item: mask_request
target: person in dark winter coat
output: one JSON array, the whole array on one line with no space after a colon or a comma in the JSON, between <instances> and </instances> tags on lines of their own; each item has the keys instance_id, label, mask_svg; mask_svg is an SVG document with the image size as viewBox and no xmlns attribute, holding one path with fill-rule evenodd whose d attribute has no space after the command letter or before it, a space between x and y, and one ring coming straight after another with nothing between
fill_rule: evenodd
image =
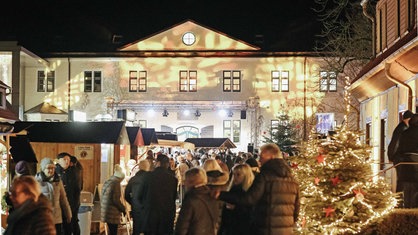
<instances>
[{"instance_id":1,"label":"person in dark winter coat","mask_svg":"<svg viewBox=\"0 0 418 235\"><path fill-rule=\"evenodd\" d=\"M158 235L172 234L173 231L176 208L175 202L177 194L177 179L169 171L169 158L163 154L159 154L156 159L155 166L156 166L154 170L148 174L145 180L145 188L146 192L144 208L144 222L145 226L144 230L146 235L151 234L160 234Z\"/></svg>"},{"instance_id":2,"label":"person in dark winter coat","mask_svg":"<svg viewBox=\"0 0 418 235\"><path fill-rule=\"evenodd\" d=\"M56 166L56 172L60 177L63 183L66 193L68 201L70 205L72 214L71 223L65 223L69 219L65 217L65 213L63 216L63 227L65 235L80 235L80 229L78 221L78 212L80 205L80 195L82 188L82 183L79 181L82 181L77 174L74 167L70 167L71 155L65 152L57 154L58 163Z\"/></svg>"},{"instance_id":3,"label":"person in dark winter coat","mask_svg":"<svg viewBox=\"0 0 418 235\"><path fill-rule=\"evenodd\" d=\"M139 161L138 166L139 170L129 181L126 187L124 195L125 200L132 206L133 230L133 235L138 235L142 232L144 232L144 206L146 193L145 188L145 179L149 173L150 167L149 161L145 159Z\"/></svg>"},{"instance_id":4,"label":"person in dark winter coat","mask_svg":"<svg viewBox=\"0 0 418 235\"><path fill-rule=\"evenodd\" d=\"M223 209L222 214L221 235L251 235L255 233L251 229L251 225L253 222L253 206L237 205L226 203ZM243 195L251 186L254 180L254 175L251 167L247 164L237 164L232 169L232 181L231 179L232 186L229 192L239 195Z\"/></svg>"},{"instance_id":5,"label":"person in dark winter coat","mask_svg":"<svg viewBox=\"0 0 418 235\"><path fill-rule=\"evenodd\" d=\"M396 127L393 132L391 140L388 146L387 154L390 162L393 162L394 166L400 162L400 159L396 157L396 153L399 145L399 140L403 132L408 129L409 125L409 122L413 114L411 111L408 110L403 113L402 120ZM399 181L399 168L400 167L396 168L397 175L397 179L396 192L398 192L402 191L401 181Z\"/></svg>"},{"instance_id":6,"label":"person in dark winter coat","mask_svg":"<svg viewBox=\"0 0 418 235\"><path fill-rule=\"evenodd\" d=\"M52 207L46 197L40 197L41 193L39 184L33 176L22 176L14 178L11 189L11 199L15 210L7 217L7 227L3 235L56 235L55 227L52 215Z\"/></svg>"},{"instance_id":7,"label":"person in dark winter coat","mask_svg":"<svg viewBox=\"0 0 418 235\"><path fill-rule=\"evenodd\" d=\"M418 208L418 165L403 164L398 167L397 171L399 176L398 180L402 186L400 190L403 192L404 198L404 208ZM409 121L410 127L401 134L399 141L399 145L396 154L395 158L399 159L399 162L418 162L418 114L414 114Z\"/></svg>"},{"instance_id":8,"label":"person in dark winter coat","mask_svg":"<svg viewBox=\"0 0 418 235\"><path fill-rule=\"evenodd\" d=\"M116 164L114 170L114 175L109 178L103 185L102 191L101 206L101 221L107 223L109 230L109 235L117 235L118 227L119 222L120 224L121 217L121 213L125 213L125 208L121 201L121 181L124 179L125 175L123 171L120 166L121 165Z\"/></svg>"},{"instance_id":9,"label":"person in dark winter coat","mask_svg":"<svg viewBox=\"0 0 418 235\"><path fill-rule=\"evenodd\" d=\"M186 194L177 220L175 232L176 235L216 235L219 227L221 215L221 207L220 202L210 196L210 190L208 186L206 186L207 182L207 178L206 173L203 169L195 167L186 171L185 176Z\"/></svg>"},{"instance_id":10,"label":"person in dark winter coat","mask_svg":"<svg viewBox=\"0 0 418 235\"><path fill-rule=\"evenodd\" d=\"M53 217L57 233L57 234L62 235L62 227L63 219L62 212L66 215L63 217L67 218L67 223L70 223L72 215L71 212L71 208L68 201L62 181L59 177L55 172L55 166L53 162L50 158L42 158L40 165L41 171L36 174L35 177L39 183L41 187L41 193L48 198L52 205L53 209Z\"/></svg>"},{"instance_id":11,"label":"person in dark winter coat","mask_svg":"<svg viewBox=\"0 0 418 235\"><path fill-rule=\"evenodd\" d=\"M278 146L274 144L267 144L260 147L261 152L260 161L261 165L260 174L257 175L252 185L246 193L242 195L230 192L223 192L214 194L220 199L226 202L238 205L251 205L255 207L254 219L254 234L261 235L284 235L293 234L293 228L298 217L300 204L299 199L299 185L292 175L289 167L286 162L282 159L282 155Z\"/></svg>"}]
</instances>

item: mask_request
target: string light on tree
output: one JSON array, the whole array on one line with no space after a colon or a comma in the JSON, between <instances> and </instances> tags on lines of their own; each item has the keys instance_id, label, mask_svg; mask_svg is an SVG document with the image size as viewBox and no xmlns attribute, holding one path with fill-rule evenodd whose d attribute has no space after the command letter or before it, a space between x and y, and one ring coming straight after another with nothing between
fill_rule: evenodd
<instances>
[{"instance_id":1,"label":"string light on tree","mask_svg":"<svg viewBox=\"0 0 418 235\"><path fill-rule=\"evenodd\" d=\"M299 181L301 193L301 208L297 231L301 234L356 234L379 218L393 211L397 203L397 199L384 178L375 176L372 169L371 147L360 140L363 133L357 130L349 130L348 126L345 124L325 140L321 138L312 130L309 139L300 146L300 154L290 158L291 165L298 165L292 168L295 176ZM347 119L350 107L349 100L349 92L345 91L346 111L345 117Z\"/></svg>"}]
</instances>

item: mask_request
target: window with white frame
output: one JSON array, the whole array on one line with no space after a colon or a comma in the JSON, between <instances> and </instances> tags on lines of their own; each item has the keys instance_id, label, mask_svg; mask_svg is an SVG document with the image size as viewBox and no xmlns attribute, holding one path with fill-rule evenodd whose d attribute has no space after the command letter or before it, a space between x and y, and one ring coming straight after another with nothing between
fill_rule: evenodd
<instances>
[{"instance_id":1,"label":"window with white frame","mask_svg":"<svg viewBox=\"0 0 418 235\"><path fill-rule=\"evenodd\" d=\"M179 88L180 92L188 92L186 91L192 92L196 92L197 90L197 71L193 70L181 70L179 73Z\"/></svg>"},{"instance_id":2,"label":"window with white frame","mask_svg":"<svg viewBox=\"0 0 418 235\"><path fill-rule=\"evenodd\" d=\"M40 92L53 92L55 87L55 71L47 71L49 72L42 71L38 71L37 84L37 91Z\"/></svg>"},{"instance_id":3,"label":"window with white frame","mask_svg":"<svg viewBox=\"0 0 418 235\"><path fill-rule=\"evenodd\" d=\"M231 71L225 70L227 71L223 71L223 91L226 92L240 92L241 90L241 71L233 70L235 71Z\"/></svg>"},{"instance_id":4,"label":"window with white frame","mask_svg":"<svg viewBox=\"0 0 418 235\"><path fill-rule=\"evenodd\" d=\"M146 128L147 126L147 120L138 120L138 124L140 128Z\"/></svg>"},{"instance_id":5,"label":"window with white frame","mask_svg":"<svg viewBox=\"0 0 418 235\"><path fill-rule=\"evenodd\" d=\"M271 84L271 88L273 92L288 92L289 90L289 71L284 71L274 70L276 71L272 71L271 75L272 77Z\"/></svg>"},{"instance_id":6,"label":"window with white frame","mask_svg":"<svg viewBox=\"0 0 418 235\"><path fill-rule=\"evenodd\" d=\"M84 92L101 92L102 80L102 72L100 71L85 71L84 74Z\"/></svg>"},{"instance_id":7,"label":"window with white frame","mask_svg":"<svg viewBox=\"0 0 418 235\"><path fill-rule=\"evenodd\" d=\"M320 82L319 87L321 92L328 92L326 91L336 92L337 90L337 76L335 72L320 71Z\"/></svg>"},{"instance_id":8,"label":"window with white frame","mask_svg":"<svg viewBox=\"0 0 418 235\"><path fill-rule=\"evenodd\" d=\"M241 121L239 120L224 120L223 123L223 135L225 138L229 138L232 139L233 142L238 143L240 142L241 126Z\"/></svg>"},{"instance_id":9,"label":"window with white frame","mask_svg":"<svg viewBox=\"0 0 418 235\"><path fill-rule=\"evenodd\" d=\"M129 74L129 91L132 92L146 92L147 90L147 72L145 71L130 71Z\"/></svg>"}]
</instances>

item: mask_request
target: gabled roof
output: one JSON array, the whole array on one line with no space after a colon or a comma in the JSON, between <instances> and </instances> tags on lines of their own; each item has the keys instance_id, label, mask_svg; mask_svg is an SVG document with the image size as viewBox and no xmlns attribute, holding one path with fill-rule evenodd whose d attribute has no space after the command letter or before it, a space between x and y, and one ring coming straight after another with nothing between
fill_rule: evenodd
<instances>
[{"instance_id":1,"label":"gabled roof","mask_svg":"<svg viewBox=\"0 0 418 235\"><path fill-rule=\"evenodd\" d=\"M221 32L211 29L210 28L199 24L191 20L186 21L181 23L143 39L131 43L124 46L118 50L123 51L189 51L235 50L247 50L254 51L259 50L259 48L250 44L237 39L235 39ZM188 46L183 43L182 36L187 32L191 32L195 35L196 39L192 45Z\"/></svg>"},{"instance_id":2,"label":"gabled roof","mask_svg":"<svg viewBox=\"0 0 418 235\"><path fill-rule=\"evenodd\" d=\"M26 111L25 114L34 113L52 114L67 114L66 112L62 110L57 108L56 106L52 105L47 102L44 102Z\"/></svg>"},{"instance_id":3,"label":"gabled roof","mask_svg":"<svg viewBox=\"0 0 418 235\"><path fill-rule=\"evenodd\" d=\"M228 138L188 138L183 142L188 142L194 144L196 148L236 148L235 144Z\"/></svg>"},{"instance_id":4,"label":"gabled roof","mask_svg":"<svg viewBox=\"0 0 418 235\"><path fill-rule=\"evenodd\" d=\"M128 144L128 138L125 127L124 122L120 121L115 121L113 122L18 122L14 123L14 132L19 132L22 130L27 130L27 137L30 142L39 142L62 143L93 143Z\"/></svg>"},{"instance_id":5,"label":"gabled roof","mask_svg":"<svg viewBox=\"0 0 418 235\"><path fill-rule=\"evenodd\" d=\"M126 127L127 133L128 133L129 141L131 145L140 146L148 146L152 144L158 144L158 140L154 128L150 128L130 127Z\"/></svg>"}]
</instances>

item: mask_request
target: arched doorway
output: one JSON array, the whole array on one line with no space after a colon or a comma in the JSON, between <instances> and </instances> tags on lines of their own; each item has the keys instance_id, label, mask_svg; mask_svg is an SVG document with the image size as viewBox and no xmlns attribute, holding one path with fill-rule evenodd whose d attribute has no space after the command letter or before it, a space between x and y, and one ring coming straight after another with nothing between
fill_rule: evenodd
<instances>
[{"instance_id":1,"label":"arched doorway","mask_svg":"<svg viewBox=\"0 0 418 235\"><path fill-rule=\"evenodd\" d=\"M191 126L181 126L176 129L177 136L179 141L183 141L188 138L198 138L199 136L199 129L195 127Z\"/></svg>"}]
</instances>

